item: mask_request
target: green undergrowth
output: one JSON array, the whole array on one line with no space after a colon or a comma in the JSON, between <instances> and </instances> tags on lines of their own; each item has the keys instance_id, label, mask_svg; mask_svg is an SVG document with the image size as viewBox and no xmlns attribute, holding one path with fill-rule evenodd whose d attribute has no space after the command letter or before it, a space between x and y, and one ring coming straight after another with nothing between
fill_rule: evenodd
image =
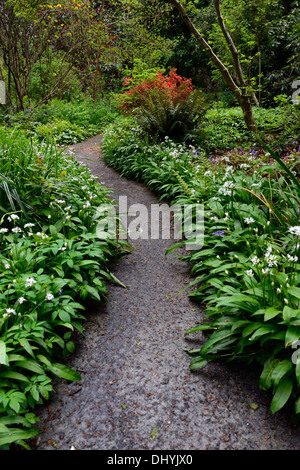
<instances>
[{"instance_id":1,"label":"green undergrowth","mask_svg":"<svg viewBox=\"0 0 300 470\"><path fill-rule=\"evenodd\" d=\"M261 371L259 387L271 394L270 413L276 413L289 403L293 406L296 416L300 411L300 364L298 358L300 339L300 266L299 262L300 234L300 200L298 180L299 172L300 143L296 134L278 156L254 144L243 150L236 148L221 155L213 154L207 155L205 149L175 143L167 138L162 142L151 143L133 120L125 119L107 127L103 140L103 152L106 163L112 166L124 176L143 182L163 199L180 206L203 204L205 216L204 223L204 245L186 253L183 259L190 263L193 289L191 297L205 307L206 318L195 318L195 327L187 331L186 335L199 335L203 343L198 350L185 350L191 357L190 367L192 371L200 369L211 361L219 360L258 364ZM188 240L183 240L173 246L170 252L178 246L187 244Z\"/></svg>"},{"instance_id":2,"label":"green undergrowth","mask_svg":"<svg viewBox=\"0 0 300 470\"><path fill-rule=\"evenodd\" d=\"M53 378L57 377L64 380L77 381L81 379L77 371L71 369L64 364L64 358L75 351L77 334L83 334L86 301L92 299L101 302L106 296L108 282L122 283L110 273L108 265L111 260L118 259L127 252L127 244L123 241L99 239L96 231L97 225L103 216L95 217L98 206L111 204L108 189L100 185L85 165L78 163L73 156L64 154L53 145L37 144L26 139L24 131L0 129L0 449L6 449L14 443L28 448L28 442L37 434L35 408L51 398L53 390Z\"/></svg>"},{"instance_id":3,"label":"green undergrowth","mask_svg":"<svg viewBox=\"0 0 300 470\"><path fill-rule=\"evenodd\" d=\"M41 142L51 139L58 145L65 146L81 142L97 134L101 133L107 124L114 121L118 114L113 100L108 98L94 102L90 99L75 100L69 101L54 99L47 104L32 109L14 113L8 111L0 116L0 123L13 129L16 128L23 129L28 137L34 138Z\"/></svg>"},{"instance_id":4,"label":"green undergrowth","mask_svg":"<svg viewBox=\"0 0 300 470\"><path fill-rule=\"evenodd\" d=\"M204 122L202 123L203 135L203 139L197 143L207 150L207 152L216 152L221 153L228 150L240 147L242 149L250 147L253 141L253 137L247 129L242 112L241 107L225 108L219 104L208 110ZM264 140L273 146L280 136L281 144L285 147L299 132L299 112L297 107L283 105L275 108L266 109L262 108L254 107L253 111L258 130L264 134Z\"/></svg>"}]
</instances>

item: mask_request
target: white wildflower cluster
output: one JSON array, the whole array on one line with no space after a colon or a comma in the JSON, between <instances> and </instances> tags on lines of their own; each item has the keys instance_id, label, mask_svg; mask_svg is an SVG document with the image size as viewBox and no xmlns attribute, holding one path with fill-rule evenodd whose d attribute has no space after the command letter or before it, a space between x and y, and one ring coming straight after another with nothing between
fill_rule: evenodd
<instances>
[{"instance_id":1,"label":"white wildflower cluster","mask_svg":"<svg viewBox=\"0 0 300 470\"><path fill-rule=\"evenodd\" d=\"M269 268L272 267L277 266L278 262L278 258L276 255L272 254L272 248L273 247L269 246L265 254L265 261L266 261Z\"/></svg>"},{"instance_id":2,"label":"white wildflower cluster","mask_svg":"<svg viewBox=\"0 0 300 470\"><path fill-rule=\"evenodd\" d=\"M19 216L15 214L12 214L8 217L8 221L11 222L15 220L19 220Z\"/></svg>"},{"instance_id":3,"label":"white wildflower cluster","mask_svg":"<svg viewBox=\"0 0 300 470\"><path fill-rule=\"evenodd\" d=\"M223 186L219 188L218 193L222 195L231 195L233 194L233 190L235 187L234 183L231 181L226 181Z\"/></svg>"},{"instance_id":4,"label":"white wildflower cluster","mask_svg":"<svg viewBox=\"0 0 300 470\"><path fill-rule=\"evenodd\" d=\"M255 266L260 263L260 259L255 255L251 258L251 261L253 265L254 266Z\"/></svg>"},{"instance_id":5,"label":"white wildflower cluster","mask_svg":"<svg viewBox=\"0 0 300 470\"><path fill-rule=\"evenodd\" d=\"M246 275L248 275L250 277L254 277L254 273L252 269L247 270L245 271Z\"/></svg>"},{"instance_id":6,"label":"white wildflower cluster","mask_svg":"<svg viewBox=\"0 0 300 470\"><path fill-rule=\"evenodd\" d=\"M299 236L300 236L300 226L292 226L294 227L290 227L288 231L290 231L288 232L294 235Z\"/></svg>"},{"instance_id":7,"label":"white wildflower cluster","mask_svg":"<svg viewBox=\"0 0 300 470\"><path fill-rule=\"evenodd\" d=\"M25 287L32 287L37 281L32 277L30 277L26 279Z\"/></svg>"},{"instance_id":8,"label":"white wildflower cluster","mask_svg":"<svg viewBox=\"0 0 300 470\"><path fill-rule=\"evenodd\" d=\"M225 174L223 178L223 181L227 180L230 176L231 178L231 176L234 171L234 170L233 166L230 165L226 167Z\"/></svg>"},{"instance_id":9,"label":"white wildflower cluster","mask_svg":"<svg viewBox=\"0 0 300 470\"><path fill-rule=\"evenodd\" d=\"M36 235L37 236L43 239L45 239L50 238L43 232L37 232Z\"/></svg>"},{"instance_id":10,"label":"white wildflower cluster","mask_svg":"<svg viewBox=\"0 0 300 470\"><path fill-rule=\"evenodd\" d=\"M240 166L240 170L241 169L249 168L250 166L250 165L246 163L242 163Z\"/></svg>"},{"instance_id":11,"label":"white wildflower cluster","mask_svg":"<svg viewBox=\"0 0 300 470\"><path fill-rule=\"evenodd\" d=\"M16 315L16 311L15 310L11 308L7 308L4 314L3 315L3 319L10 318L12 314L13 315L15 316Z\"/></svg>"},{"instance_id":12,"label":"white wildflower cluster","mask_svg":"<svg viewBox=\"0 0 300 470\"><path fill-rule=\"evenodd\" d=\"M246 224L250 224L255 222L255 220L251 217L247 217L249 218L245 218L244 221Z\"/></svg>"},{"instance_id":13,"label":"white wildflower cluster","mask_svg":"<svg viewBox=\"0 0 300 470\"><path fill-rule=\"evenodd\" d=\"M53 300L54 299L54 295L51 293L47 293L46 295L46 299L49 301Z\"/></svg>"},{"instance_id":14,"label":"white wildflower cluster","mask_svg":"<svg viewBox=\"0 0 300 470\"><path fill-rule=\"evenodd\" d=\"M287 254L287 260L290 262L296 262L298 261L298 257L296 255L294 256Z\"/></svg>"}]
</instances>

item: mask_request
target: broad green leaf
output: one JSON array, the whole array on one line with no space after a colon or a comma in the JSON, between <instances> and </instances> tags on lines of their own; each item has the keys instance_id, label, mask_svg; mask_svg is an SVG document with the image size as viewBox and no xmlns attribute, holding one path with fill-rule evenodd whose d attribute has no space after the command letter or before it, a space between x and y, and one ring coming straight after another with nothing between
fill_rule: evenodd
<instances>
[{"instance_id":1,"label":"broad green leaf","mask_svg":"<svg viewBox=\"0 0 300 470\"><path fill-rule=\"evenodd\" d=\"M14 366L20 367L35 372L39 374L44 374L44 369L36 362L32 360L27 360L29 359L15 362Z\"/></svg>"},{"instance_id":2,"label":"broad green leaf","mask_svg":"<svg viewBox=\"0 0 300 470\"><path fill-rule=\"evenodd\" d=\"M254 322L249 325L243 330L242 337L246 337L250 335L253 332L264 325L263 323L255 322Z\"/></svg>"},{"instance_id":3,"label":"broad green leaf","mask_svg":"<svg viewBox=\"0 0 300 470\"><path fill-rule=\"evenodd\" d=\"M7 366L9 365L8 358L6 352L6 345L4 341L0 340L0 364L7 365Z\"/></svg>"},{"instance_id":4,"label":"broad green leaf","mask_svg":"<svg viewBox=\"0 0 300 470\"><path fill-rule=\"evenodd\" d=\"M294 297L298 298L299 300L300 298L300 288L298 287L292 286L288 288L288 293Z\"/></svg>"},{"instance_id":5,"label":"broad green leaf","mask_svg":"<svg viewBox=\"0 0 300 470\"><path fill-rule=\"evenodd\" d=\"M63 322L70 323L71 319L70 314L64 310L60 309L59 312L59 317Z\"/></svg>"},{"instance_id":6,"label":"broad green leaf","mask_svg":"<svg viewBox=\"0 0 300 470\"><path fill-rule=\"evenodd\" d=\"M196 370L205 366L208 362L207 360L200 356L199 357L193 358L190 363L190 369L191 371Z\"/></svg>"},{"instance_id":7,"label":"broad green leaf","mask_svg":"<svg viewBox=\"0 0 300 470\"><path fill-rule=\"evenodd\" d=\"M8 433L9 432L9 428L2 423L0 423L0 434L4 433Z\"/></svg>"},{"instance_id":8,"label":"broad green leaf","mask_svg":"<svg viewBox=\"0 0 300 470\"><path fill-rule=\"evenodd\" d=\"M9 433L5 432L6 433L0 433L0 446L7 444L10 444L16 442L20 440L27 440L32 438L39 434L39 430L35 428L32 428L28 430L22 430L15 428L9 428Z\"/></svg>"},{"instance_id":9,"label":"broad green leaf","mask_svg":"<svg viewBox=\"0 0 300 470\"><path fill-rule=\"evenodd\" d=\"M226 329L222 329L222 330L214 332L201 348L201 354L204 355L211 352L211 350L216 348L215 347L216 343L223 341L225 338L232 337L232 333L231 330Z\"/></svg>"},{"instance_id":10,"label":"broad green leaf","mask_svg":"<svg viewBox=\"0 0 300 470\"><path fill-rule=\"evenodd\" d=\"M274 369L278 364L278 360L274 359L270 358L272 359L268 359L265 363L259 379L259 385L262 390L267 390L271 387L272 383L272 374Z\"/></svg>"},{"instance_id":11,"label":"broad green leaf","mask_svg":"<svg viewBox=\"0 0 300 470\"><path fill-rule=\"evenodd\" d=\"M295 326L289 326L286 332L285 339L285 347L286 347L290 346L293 342L298 341L300 338L300 325L299 327Z\"/></svg>"},{"instance_id":12,"label":"broad green leaf","mask_svg":"<svg viewBox=\"0 0 300 470\"><path fill-rule=\"evenodd\" d=\"M275 367L274 367L271 378L272 382L275 386L277 386L283 377L293 369L294 367L293 363L288 359L280 361Z\"/></svg>"},{"instance_id":13,"label":"broad green leaf","mask_svg":"<svg viewBox=\"0 0 300 470\"><path fill-rule=\"evenodd\" d=\"M34 354L31 346L27 339L23 338L19 341L21 346L34 358Z\"/></svg>"},{"instance_id":14,"label":"broad green leaf","mask_svg":"<svg viewBox=\"0 0 300 470\"><path fill-rule=\"evenodd\" d=\"M188 335L188 334L199 331L208 330L214 330L217 328L211 325L200 325L195 327L194 327L185 332L184 336Z\"/></svg>"},{"instance_id":15,"label":"broad green leaf","mask_svg":"<svg viewBox=\"0 0 300 470\"><path fill-rule=\"evenodd\" d=\"M8 378L11 379L25 382L29 382L29 379L25 376L24 375L14 371L5 371L7 372L2 372L0 375L0 377Z\"/></svg>"},{"instance_id":16,"label":"broad green leaf","mask_svg":"<svg viewBox=\"0 0 300 470\"><path fill-rule=\"evenodd\" d=\"M276 309L272 307L268 308L264 311L264 321L267 321L273 318L278 315L281 311Z\"/></svg>"},{"instance_id":17,"label":"broad green leaf","mask_svg":"<svg viewBox=\"0 0 300 470\"><path fill-rule=\"evenodd\" d=\"M57 376L64 379L71 381L80 381L81 377L79 373L70 368L69 367L62 364L54 363L56 364L52 364L51 368L51 372L55 374Z\"/></svg>"},{"instance_id":18,"label":"broad green leaf","mask_svg":"<svg viewBox=\"0 0 300 470\"><path fill-rule=\"evenodd\" d=\"M291 377L287 377L282 380L279 384L273 397L271 404L270 410L272 414L273 414L279 411L287 402L291 395L293 388L293 381Z\"/></svg>"},{"instance_id":19,"label":"broad green leaf","mask_svg":"<svg viewBox=\"0 0 300 470\"><path fill-rule=\"evenodd\" d=\"M294 309L286 305L283 310L283 319L286 323L290 323L293 319L299 319L300 317L300 309Z\"/></svg>"},{"instance_id":20,"label":"broad green leaf","mask_svg":"<svg viewBox=\"0 0 300 470\"><path fill-rule=\"evenodd\" d=\"M272 325L266 325L257 329L249 339L249 341L253 341L266 334L271 333L275 333L276 329L277 328Z\"/></svg>"}]
</instances>

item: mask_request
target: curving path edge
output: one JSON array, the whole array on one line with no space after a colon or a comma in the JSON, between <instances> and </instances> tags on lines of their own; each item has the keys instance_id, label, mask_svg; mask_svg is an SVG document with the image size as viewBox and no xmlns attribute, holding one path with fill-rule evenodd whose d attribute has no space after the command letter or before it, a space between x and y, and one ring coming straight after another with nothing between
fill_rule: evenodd
<instances>
[{"instance_id":1,"label":"curving path edge","mask_svg":"<svg viewBox=\"0 0 300 470\"><path fill-rule=\"evenodd\" d=\"M283 412L271 417L269 411L270 397L258 389L259 370L233 365L212 363L196 373L189 372L189 359L179 347L199 347L200 335L184 340L184 332L202 318L200 308L189 300L188 291L176 296L189 281L189 267L174 254L165 256L166 250L173 244L172 240L137 240L132 242L133 253L111 267L114 274L130 288L127 290L112 284L108 286L107 302L100 305L95 303L86 314L85 335L77 344L76 352L66 363L81 373L82 379L79 383L56 382L54 398L39 410L41 435L36 440L35 450L68 450L72 448L80 450L252 450L299 449L300 439L299 428L290 423L288 413ZM68 149L90 168L108 188L112 188L112 198L127 195L129 204L142 203L150 209L151 204L159 202L157 196L143 185L126 179L105 165L101 157L101 135L72 146Z\"/></svg>"}]
</instances>

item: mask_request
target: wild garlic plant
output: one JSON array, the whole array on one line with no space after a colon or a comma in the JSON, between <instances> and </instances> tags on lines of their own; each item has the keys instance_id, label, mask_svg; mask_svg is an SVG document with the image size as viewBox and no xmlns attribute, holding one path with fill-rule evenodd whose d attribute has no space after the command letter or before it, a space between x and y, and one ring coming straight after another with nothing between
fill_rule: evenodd
<instances>
[{"instance_id":1,"label":"wild garlic plant","mask_svg":"<svg viewBox=\"0 0 300 470\"><path fill-rule=\"evenodd\" d=\"M200 162L198 156L202 153L202 149L176 146L168 141L173 150L168 153L164 143L158 145L145 142L140 134L129 133L123 136L121 147L112 133L104 136L104 157L108 164L129 177L143 181L162 197L179 204L202 203L205 209L204 245L201 249L189 252L182 258L191 264L192 288L191 297L202 305L206 313L201 324L187 331L186 336L202 331L209 335L199 350L184 349L193 357L190 364L191 370L199 369L212 360L258 362L262 370L259 383L262 389L272 391L271 413L278 412L289 400L294 402L296 414L300 413L300 368L291 347L300 340L300 265L299 260L300 228L300 195L294 179L299 173L299 153L297 149L289 155L282 166L265 148L252 145L247 152L232 151L222 156L212 154L206 156L206 160ZM173 251L183 241L167 251ZM181 155L190 153L184 159Z\"/></svg>"}]
</instances>

